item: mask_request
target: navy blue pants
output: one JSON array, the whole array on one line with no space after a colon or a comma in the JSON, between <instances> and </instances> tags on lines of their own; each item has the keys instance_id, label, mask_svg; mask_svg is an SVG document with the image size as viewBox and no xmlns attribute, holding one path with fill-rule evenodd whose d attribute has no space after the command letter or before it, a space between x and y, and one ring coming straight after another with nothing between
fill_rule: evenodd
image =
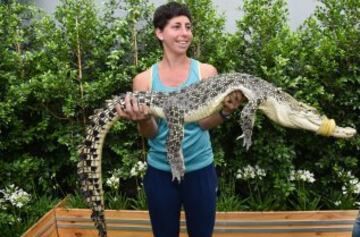
<instances>
[{"instance_id":1,"label":"navy blue pants","mask_svg":"<svg viewBox=\"0 0 360 237\"><path fill-rule=\"evenodd\" d=\"M148 166L147 172L144 178L144 185L147 198L150 217L154 236L157 237L178 237L180 226L180 213L182 205L185 212L187 230L189 237L208 237L212 236L215 221L216 203L217 177L215 169L212 164L207 167L191 172L185 174L184 178L180 184L176 181L172 181L171 173L159 170L152 167Z\"/></svg>"},{"instance_id":2,"label":"navy blue pants","mask_svg":"<svg viewBox=\"0 0 360 237\"><path fill-rule=\"evenodd\" d=\"M359 210L359 214L355 221L354 226L353 224L352 237L360 237L360 212Z\"/></svg>"}]
</instances>

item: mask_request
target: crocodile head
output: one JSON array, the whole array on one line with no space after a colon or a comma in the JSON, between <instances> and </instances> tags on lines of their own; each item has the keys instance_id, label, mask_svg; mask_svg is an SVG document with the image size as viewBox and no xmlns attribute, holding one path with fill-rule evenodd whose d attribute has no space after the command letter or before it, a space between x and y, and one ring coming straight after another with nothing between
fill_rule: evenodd
<instances>
[{"instance_id":1,"label":"crocodile head","mask_svg":"<svg viewBox=\"0 0 360 237\"><path fill-rule=\"evenodd\" d=\"M320 135L327 136L331 136L339 138L350 138L356 135L357 132L356 129L349 127L341 127L336 125L334 120L329 119L325 116L320 114L315 108L303 103L297 101L292 97L285 93L281 93L281 96L268 98L265 102L261 104L259 108L272 120L277 123L285 127L303 129L312 131Z\"/></svg>"},{"instance_id":2,"label":"crocodile head","mask_svg":"<svg viewBox=\"0 0 360 237\"><path fill-rule=\"evenodd\" d=\"M289 118L292 123L298 128L309 130L315 132L320 135L327 136L331 136L339 138L349 138L353 137L357 133L356 129L349 127L341 127L336 125L335 120L329 119L324 115L320 115L315 108L310 107L306 111L303 110L289 113Z\"/></svg>"}]
</instances>

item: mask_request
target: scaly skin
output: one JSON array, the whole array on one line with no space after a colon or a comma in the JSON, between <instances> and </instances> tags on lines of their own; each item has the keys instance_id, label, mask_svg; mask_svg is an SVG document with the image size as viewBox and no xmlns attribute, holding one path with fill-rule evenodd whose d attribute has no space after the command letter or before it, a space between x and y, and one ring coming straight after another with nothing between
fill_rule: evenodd
<instances>
[{"instance_id":1,"label":"scaly skin","mask_svg":"<svg viewBox=\"0 0 360 237\"><path fill-rule=\"evenodd\" d=\"M357 133L354 128L336 126L332 120L333 127L324 126L324 117L319 114L315 108L298 101L280 89L265 81L247 74L233 73L219 75L192 85L178 92L167 93L151 92L141 92L129 93L136 97L138 103L149 105L152 116L163 118L168 122L169 130L167 141L167 155L173 177L173 180L181 181L185 171L184 161L181 148L184 123L198 121L222 109L223 99L232 92L240 90L248 101L241 113L240 124L243 131L243 143L247 150L251 145L251 139L256 110L260 110L269 118L276 123L285 127L309 130L315 132L326 129L328 134L322 134L342 138L351 138ZM101 237L107 236L104 214L104 204L101 174L101 157L103 142L108 131L119 118L114 107L119 103L124 109L125 103L125 93L107 101L105 108L99 110L91 118L91 123L88 128L84 143L79 150L80 158L78 165L78 172L81 182L81 189L93 211L92 218Z\"/></svg>"}]
</instances>

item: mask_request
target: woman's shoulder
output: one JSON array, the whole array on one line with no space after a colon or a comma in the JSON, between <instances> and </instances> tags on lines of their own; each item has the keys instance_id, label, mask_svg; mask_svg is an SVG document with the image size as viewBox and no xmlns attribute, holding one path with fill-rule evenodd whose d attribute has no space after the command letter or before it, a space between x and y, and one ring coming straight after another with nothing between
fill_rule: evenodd
<instances>
[{"instance_id":1,"label":"woman's shoulder","mask_svg":"<svg viewBox=\"0 0 360 237\"><path fill-rule=\"evenodd\" d=\"M151 74L151 68L148 69L136 75L133 79L133 90L136 91L148 91L150 90Z\"/></svg>"},{"instance_id":2,"label":"woman's shoulder","mask_svg":"<svg viewBox=\"0 0 360 237\"><path fill-rule=\"evenodd\" d=\"M199 62L200 66L200 71L202 79L206 79L210 77L214 76L218 74L217 70L214 66L210 64L204 63Z\"/></svg>"}]
</instances>

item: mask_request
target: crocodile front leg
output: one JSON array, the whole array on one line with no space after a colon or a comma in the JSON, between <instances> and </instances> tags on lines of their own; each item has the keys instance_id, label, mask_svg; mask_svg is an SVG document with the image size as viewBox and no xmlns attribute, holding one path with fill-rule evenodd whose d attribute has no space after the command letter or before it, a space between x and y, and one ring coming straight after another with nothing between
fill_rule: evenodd
<instances>
[{"instance_id":1,"label":"crocodile front leg","mask_svg":"<svg viewBox=\"0 0 360 237\"><path fill-rule=\"evenodd\" d=\"M176 178L180 183L183 176L184 176L185 170L184 160L181 146L184 135L184 110L175 105L168 105L164 110L165 115L168 125L169 130L167 138L167 155L168 161L170 165L172 174L172 178L173 182Z\"/></svg>"},{"instance_id":2,"label":"crocodile front leg","mask_svg":"<svg viewBox=\"0 0 360 237\"><path fill-rule=\"evenodd\" d=\"M244 107L241 113L241 117L239 121L239 123L242 129L243 133L239 138L243 138L244 139L243 144L247 151L248 150L252 144L252 132L255 120L256 111L258 107L263 100L262 98L257 98L259 99L249 101Z\"/></svg>"}]
</instances>

